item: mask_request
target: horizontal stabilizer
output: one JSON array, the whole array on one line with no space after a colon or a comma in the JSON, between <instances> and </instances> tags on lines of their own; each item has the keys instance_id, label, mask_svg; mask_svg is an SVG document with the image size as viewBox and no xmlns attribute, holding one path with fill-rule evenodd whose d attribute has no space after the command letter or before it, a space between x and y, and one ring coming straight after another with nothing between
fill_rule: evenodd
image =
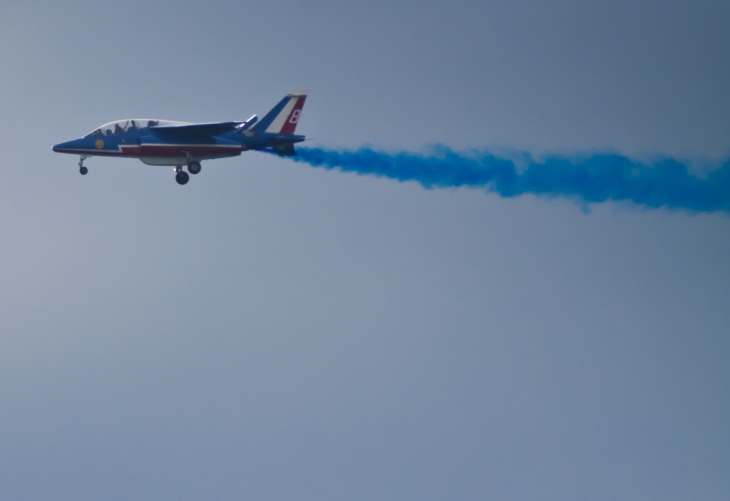
<instances>
[{"instance_id":1,"label":"horizontal stabilizer","mask_svg":"<svg viewBox=\"0 0 730 501\"><path fill-rule=\"evenodd\" d=\"M258 115L254 115L248 119L237 127L239 131L244 131L250 128L258 121Z\"/></svg>"}]
</instances>

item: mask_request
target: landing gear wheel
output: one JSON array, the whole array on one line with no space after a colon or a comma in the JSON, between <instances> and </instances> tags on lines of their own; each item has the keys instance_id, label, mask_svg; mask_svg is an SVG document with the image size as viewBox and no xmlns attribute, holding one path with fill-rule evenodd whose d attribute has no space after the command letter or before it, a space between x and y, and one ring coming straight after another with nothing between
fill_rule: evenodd
<instances>
[{"instance_id":1,"label":"landing gear wheel","mask_svg":"<svg viewBox=\"0 0 730 501\"><path fill-rule=\"evenodd\" d=\"M86 175L88 172L88 168L84 166L81 166L79 170L80 174L82 175Z\"/></svg>"},{"instance_id":2,"label":"landing gear wheel","mask_svg":"<svg viewBox=\"0 0 730 501\"><path fill-rule=\"evenodd\" d=\"M188 164L187 169L189 173L195 175L201 172L201 165L198 161L193 161Z\"/></svg>"},{"instance_id":3,"label":"landing gear wheel","mask_svg":"<svg viewBox=\"0 0 730 501\"><path fill-rule=\"evenodd\" d=\"M189 180L189 176L186 172L182 171L181 171L177 173L175 178L178 184L183 185L185 185Z\"/></svg>"}]
</instances>

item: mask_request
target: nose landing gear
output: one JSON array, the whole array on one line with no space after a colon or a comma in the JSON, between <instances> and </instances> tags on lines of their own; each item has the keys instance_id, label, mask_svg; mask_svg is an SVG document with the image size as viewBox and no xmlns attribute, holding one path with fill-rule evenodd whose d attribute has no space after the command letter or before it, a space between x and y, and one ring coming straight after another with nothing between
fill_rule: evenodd
<instances>
[{"instance_id":1,"label":"nose landing gear","mask_svg":"<svg viewBox=\"0 0 730 501\"><path fill-rule=\"evenodd\" d=\"M88 172L88 168L83 165L84 160L89 157L85 155L81 155L80 158L78 165L79 165L79 171L81 175L86 175Z\"/></svg>"}]
</instances>

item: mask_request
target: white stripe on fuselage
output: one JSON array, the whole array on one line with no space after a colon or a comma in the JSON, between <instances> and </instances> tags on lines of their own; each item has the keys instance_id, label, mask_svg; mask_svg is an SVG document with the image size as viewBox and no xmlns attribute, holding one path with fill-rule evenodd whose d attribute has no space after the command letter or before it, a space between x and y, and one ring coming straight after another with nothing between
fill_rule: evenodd
<instances>
[{"instance_id":1,"label":"white stripe on fuselage","mask_svg":"<svg viewBox=\"0 0 730 501\"><path fill-rule=\"evenodd\" d=\"M114 154L117 153L123 154L125 148L137 148L145 146L166 147L191 148L198 147L229 148L236 149L240 149L242 145L230 144L232 145L220 144L180 144L158 143L142 143L138 144L117 144L117 150L105 149L89 149L67 148L63 148L66 150L87 154L88 153L92 154L101 152Z\"/></svg>"}]
</instances>

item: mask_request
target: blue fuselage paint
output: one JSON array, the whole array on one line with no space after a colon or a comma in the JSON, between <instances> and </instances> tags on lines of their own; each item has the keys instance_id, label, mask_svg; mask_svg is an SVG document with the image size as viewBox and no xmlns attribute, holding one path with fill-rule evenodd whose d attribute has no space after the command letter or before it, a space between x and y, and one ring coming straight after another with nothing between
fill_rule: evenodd
<instances>
[{"instance_id":1,"label":"blue fuselage paint","mask_svg":"<svg viewBox=\"0 0 730 501\"><path fill-rule=\"evenodd\" d=\"M218 127L212 126L191 124L181 127L145 127L114 133L105 133L94 134L55 145L52 151L85 156L106 156L136 158L152 165L183 165L192 161L239 156L243 151L272 149L284 152L295 144L305 140L305 136L290 134L276 134L237 129L234 124L224 124ZM220 133L208 133L214 131Z\"/></svg>"}]
</instances>

